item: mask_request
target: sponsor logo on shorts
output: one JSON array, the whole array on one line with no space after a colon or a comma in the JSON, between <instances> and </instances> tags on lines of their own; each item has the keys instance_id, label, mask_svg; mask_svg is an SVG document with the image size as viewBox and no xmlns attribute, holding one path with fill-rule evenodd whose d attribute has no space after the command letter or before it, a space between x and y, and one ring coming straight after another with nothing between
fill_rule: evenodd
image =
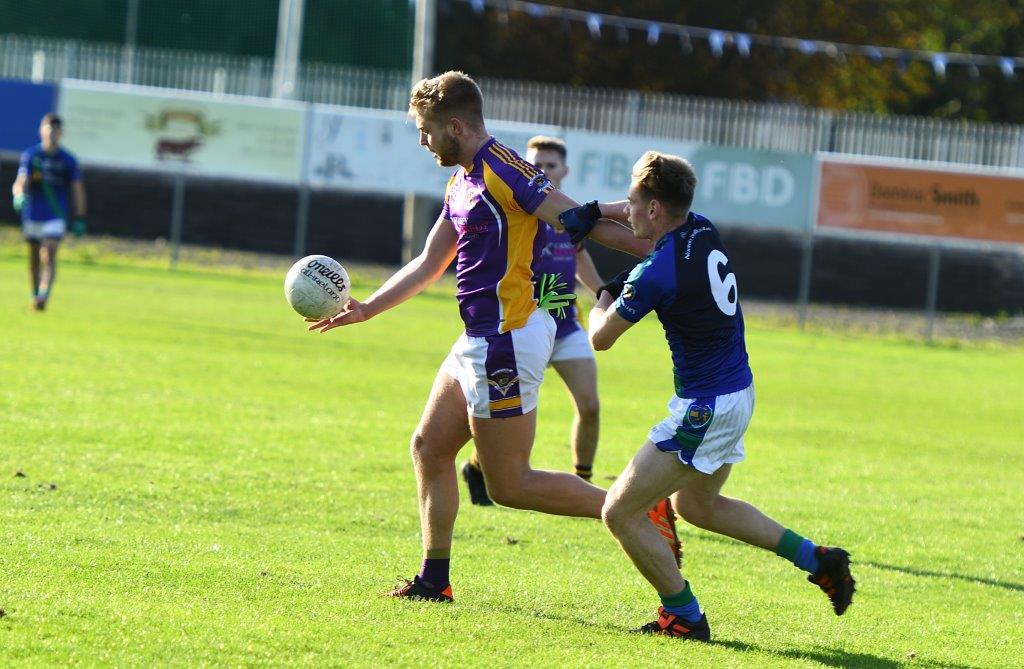
<instances>
[{"instance_id":1,"label":"sponsor logo on shorts","mask_svg":"<svg viewBox=\"0 0 1024 669\"><path fill-rule=\"evenodd\" d=\"M713 416L713 410L709 405L693 403L688 409L686 415L686 421L691 427L699 429L705 427L711 420Z\"/></svg>"},{"instance_id":2,"label":"sponsor logo on shorts","mask_svg":"<svg viewBox=\"0 0 1024 669\"><path fill-rule=\"evenodd\" d=\"M507 395L509 391L518 380L518 376L513 369L504 368L495 371L489 374L488 383L499 391L503 396Z\"/></svg>"}]
</instances>

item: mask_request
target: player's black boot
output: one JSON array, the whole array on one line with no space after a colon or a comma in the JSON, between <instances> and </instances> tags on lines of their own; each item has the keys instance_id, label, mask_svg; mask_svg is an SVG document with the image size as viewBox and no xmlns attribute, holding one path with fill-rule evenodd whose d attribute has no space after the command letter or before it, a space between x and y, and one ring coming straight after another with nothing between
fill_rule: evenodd
<instances>
[{"instance_id":1,"label":"player's black boot","mask_svg":"<svg viewBox=\"0 0 1024 669\"><path fill-rule=\"evenodd\" d=\"M638 634L653 634L700 641L710 641L710 628L705 614L696 622L688 622L676 615L666 612L662 606L658 608L658 619L631 631Z\"/></svg>"},{"instance_id":2,"label":"player's black boot","mask_svg":"<svg viewBox=\"0 0 1024 669\"><path fill-rule=\"evenodd\" d=\"M488 494L485 480L481 469L473 465L471 462L467 461L463 466L461 470L462 476L465 481L470 494L471 501L473 505L489 506L494 504Z\"/></svg>"},{"instance_id":3,"label":"player's black boot","mask_svg":"<svg viewBox=\"0 0 1024 669\"><path fill-rule=\"evenodd\" d=\"M451 585L446 586L444 589L438 589L425 582L420 580L419 576L415 576L413 580L402 579L402 584L390 591L381 594L382 596L418 600L422 600L442 602L452 602L453 598Z\"/></svg>"},{"instance_id":4,"label":"player's black boot","mask_svg":"<svg viewBox=\"0 0 1024 669\"><path fill-rule=\"evenodd\" d=\"M846 550L839 548L819 546L816 550L819 566L816 572L808 576L808 581L820 587L830 599L836 615L842 615L851 603L855 588L855 581L850 571L850 557Z\"/></svg>"}]
</instances>

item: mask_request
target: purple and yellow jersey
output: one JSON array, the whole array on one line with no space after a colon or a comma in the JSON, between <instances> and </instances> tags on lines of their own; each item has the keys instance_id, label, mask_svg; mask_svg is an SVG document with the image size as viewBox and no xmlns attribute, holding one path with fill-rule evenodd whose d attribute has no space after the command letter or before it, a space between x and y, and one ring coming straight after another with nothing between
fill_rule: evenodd
<instances>
[{"instance_id":1,"label":"purple and yellow jersey","mask_svg":"<svg viewBox=\"0 0 1024 669\"><path fill-rule=\"evenodd\" d=\"M485 337L521 328L537 307L533 282L544 236L540 231L540 222L533 214L553 188L543 173L491 137L474 157L470 172L460 167L448 182L440 218L451 220L458 234L456 267L457 295L460 311L468 336Z\"/></svg>"},{"instance_id":2,"label":"purple and yellow jersey","mask_svg":"<svg viewBox=\"0 0 1024 669\"><path fill-rule=\"evenodd\" d=\"M566 285L559 289L559 293L575 293L577 257L577 248L572 243L567 232L560 232L542 222L542 233L545 237L537 267L538 277L544 274L559 275L559 281ZM556 339L562 338L581 328L575 303L558 313L552 310L551 314L556 323Z\"/></svg>"}]
</instances>

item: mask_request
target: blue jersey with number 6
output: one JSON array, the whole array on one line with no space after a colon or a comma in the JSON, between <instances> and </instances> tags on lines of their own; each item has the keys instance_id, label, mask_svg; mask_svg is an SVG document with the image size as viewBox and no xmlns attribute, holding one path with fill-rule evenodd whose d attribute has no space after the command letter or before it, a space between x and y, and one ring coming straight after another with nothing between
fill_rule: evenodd
<instances>
[{"instance_id":1,"label":"blue jersey with number 6","mask_svg":"<svg viewBox=\"0 0 1024 669\"><path fill-rule=\"evenodd\" d=\"M631 273L620 296L614 305L619 315L634 324L653 309L663 325L673 360L676 394L683 399L722 395L740 391L752 384L752 377L744 341L744 323L739 303L737 283L727 253L716 228L707 218L691 212L683 225L667 233L657 241L654 249Z\"/></svg>"}]
</instances>

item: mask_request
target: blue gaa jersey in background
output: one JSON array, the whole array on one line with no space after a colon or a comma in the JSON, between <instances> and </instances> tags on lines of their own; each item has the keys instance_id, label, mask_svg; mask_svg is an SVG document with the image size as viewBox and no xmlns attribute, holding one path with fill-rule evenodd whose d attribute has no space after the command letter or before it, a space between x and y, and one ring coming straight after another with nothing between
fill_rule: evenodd
<instances>
[{"instance_id":1,"label":"blue gaa jersey in background","mask_svg":"<svg viewBox=\"0 0 1024 669\"><path fill-rule=\"evenodd\" d=\"M723 395L740 391L751 385L752 376L745 347L743 318L739 303L735 276L732 272L726 250L714 225L707 218L691 212L683 225L668 233L658 240L653 251L631 272L621 295L614 305L620 316L635 324L653 309L663 325L673 360L676 395L683 399Z\"/></svg>"},{"instance_id":2,"label":"blue gaa jersey in background","mask_svg":"<svg viewBox=\"0 0 1024 669\"><path fill-rule=\"evenodd\" d=\"M62 219L66 221L69 214L69 193L71 183L81 179L77 161L71 153L61 148L52 154L46 152L40 143L23 152L20 161L18 175L28 175L28 193L30 200L28 204L22 211L22 220L39 222L57 219ZM49 195L43 184L49 184Z\"/></svg>"}]
</instances>

